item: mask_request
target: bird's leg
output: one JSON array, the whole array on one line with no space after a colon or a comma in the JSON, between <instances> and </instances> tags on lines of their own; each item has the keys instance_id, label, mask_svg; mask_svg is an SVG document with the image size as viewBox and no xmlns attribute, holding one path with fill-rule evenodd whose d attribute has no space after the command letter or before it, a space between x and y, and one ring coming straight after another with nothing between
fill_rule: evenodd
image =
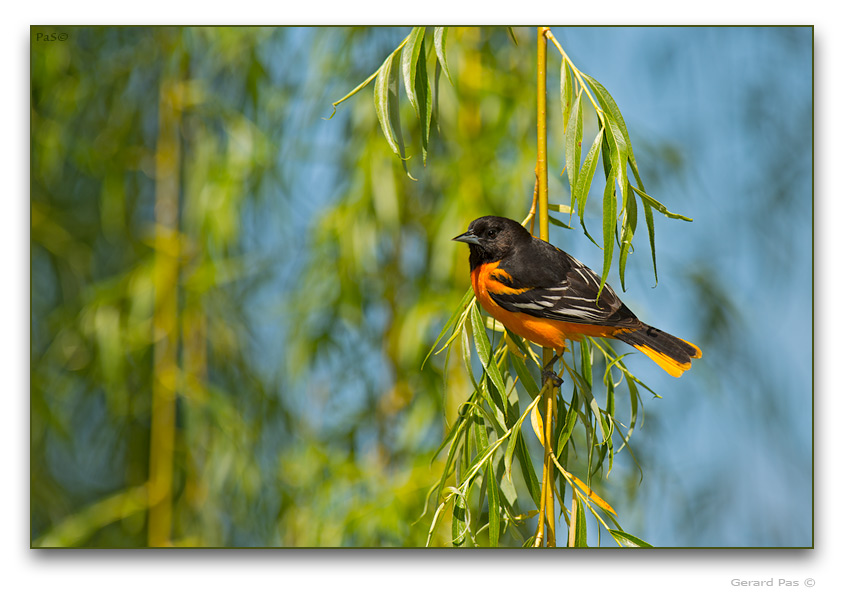
<instances>
[{"instance_id":1,"label":"bird's leg","mask_svg":"<svg viewBox=\"0 0 844 594\"><path fill-rule=\"evenodd\" d=\"M563 379L554 372L553 367L555 363L559 360L561 353L556 353L542 369L542 376L543 384L549 380L553 383L554 387L558 387L562 385Z\"/></svg>"}]
</instances>

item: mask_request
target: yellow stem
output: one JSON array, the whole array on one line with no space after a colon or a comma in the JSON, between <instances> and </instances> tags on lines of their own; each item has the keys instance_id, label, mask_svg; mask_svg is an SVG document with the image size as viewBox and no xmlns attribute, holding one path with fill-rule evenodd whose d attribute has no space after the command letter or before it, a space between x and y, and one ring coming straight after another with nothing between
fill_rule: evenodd
<instances>
[{"instance_id":1,"label":"yellow stem","mask_svg":"<svg viewBox=\"0 0 844 594\"><path fill-rule=\"evenodd\" d=\"M178 292L179 256L178 217L180 148L179 127L181 105L179 81L165 78L161 84L159 104L159 125L156 152L155 241L154 281L155 301L153 317L153 375L150 438L148 542L149 547L169 546L171 537L173 468L178 367L177 357L178 341Z\"/></svg>"},{"instance_id":2,"label":"yellow stem","mask_svg":"<svg viewBox=\"0 0 844 594\"><path fill-rule=\"evenodd\" d=\"M548 191L547 148L547 91L546 86L547 46L546 35L549 31L547 27L538 27L537 32L537 152L536 175L536 212L539 224L539 238L545 241L549 240ZM544 449L539 525L548 524L546 543L549 547L556 546L553 484L554 474L551 458L551 440L554 424L554 403L555 391L551 385L545 392L543 445ZM543 348L543 365L547 365L553 356L553 349ZM537 530L537 545L541 544L542 530Z\"/></svg>"},{"instance_id":3,"label":"yellow stem","mask_svg":"<svg viewBox=\"0 0 844 594\"><path fill-rule=\"evenodd\" d=\"M606 127L602 108L598 104L590 92L582 77L582 73L573 63L549 29L546 28L545 34L546 38L550 39L560 53L562 58L568 65L571 69L581 88L585 93L596 111L599 119L603 127Z\"/></svg>"}]
</instances>

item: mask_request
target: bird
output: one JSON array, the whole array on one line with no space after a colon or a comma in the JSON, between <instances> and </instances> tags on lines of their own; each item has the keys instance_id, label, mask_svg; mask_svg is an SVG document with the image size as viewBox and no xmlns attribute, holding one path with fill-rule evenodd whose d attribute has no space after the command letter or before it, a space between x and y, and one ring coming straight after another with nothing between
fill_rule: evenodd
<instances>
[{"instance_id":1,"label":"bird","mask_svg":"<svg viewBox=\"0 0 844 594\"><path fill-rule=\"evenodd\" d=\"M692 359L702 358L702 351L695 345L642 322L621 300L608 283L601 286L600 276L566 252L549 243L534 236L517 221L498 216L484 216L471 221L467 231L452 240L468 244L471 282L476 298L487 312L512 332L540 346L554 349L556 354L550 362L552 366L566 348L566 340L581 341L585 336L617 339L641 351L673 377L679 377L690 368Z\"/></svg>"}]
</instances>

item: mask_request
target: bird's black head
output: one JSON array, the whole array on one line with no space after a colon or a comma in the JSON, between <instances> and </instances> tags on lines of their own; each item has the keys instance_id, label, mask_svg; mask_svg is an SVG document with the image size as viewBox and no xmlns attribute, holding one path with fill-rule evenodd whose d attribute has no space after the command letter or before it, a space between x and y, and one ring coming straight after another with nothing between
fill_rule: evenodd
<instances>
[{"instance_id":1,"label":"bird's black head","mask_svg":"<svg viewBox=\"0 0 844 594\"><path fill-rule=\"evenodd\" d=\"M467 243L470 249L470 264L471 270L483 263L498 261L510 254L518 241L523 241L531 238L530 233L516 221L498 216L485 216L475 220L470 224L467 232L454 238L452 240Z\"/></svg>"}]
</instances>

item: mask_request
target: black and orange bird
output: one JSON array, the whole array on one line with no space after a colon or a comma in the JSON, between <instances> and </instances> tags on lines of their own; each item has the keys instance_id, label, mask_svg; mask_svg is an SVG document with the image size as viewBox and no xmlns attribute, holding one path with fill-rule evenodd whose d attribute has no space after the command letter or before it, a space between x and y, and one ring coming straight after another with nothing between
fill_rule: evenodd
<instances>
[{"instance_id":1,"label":"black and orange bird","mask_svg":"<svg viewBox=\"0 0 844 594\"><path fill-rule=\"evenodd\" d=\"M486 311L511 331L541 346L554 349L558 358L565 348L567 339L579 341L585 336L613 338L627 343L645 354L672 376L678 377L691 367L691 359L701 358L701 350L693 344L673 336L640 321L622 301L608 284L604 285L599 297L600 276L570 255L549 243L533 236L518 222L498 216L485 216L472 221L467 231L453 240L469 244L471 280L475 295Z\"/></svg>"}]
</instances>

